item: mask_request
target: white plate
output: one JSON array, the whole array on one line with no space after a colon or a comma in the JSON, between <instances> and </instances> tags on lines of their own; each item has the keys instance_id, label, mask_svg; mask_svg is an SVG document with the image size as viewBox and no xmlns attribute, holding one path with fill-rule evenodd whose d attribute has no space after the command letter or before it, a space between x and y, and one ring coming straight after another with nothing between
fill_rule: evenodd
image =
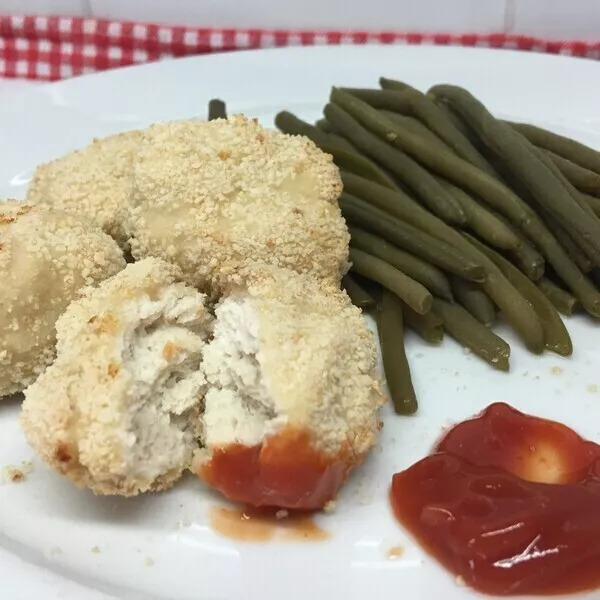
<instances>
[{"instance_id":1,"label":"white plate","mask_svg":"<svg viewBox=\"0 0 600 600\"><path fill-rule=\"evenodd\" d=\"M87 600L106 598L225 600L332 598L356 599L441 598L456 600L473 596L421 550L392 518L386 494L392 475L425 455L444 427L476 413L493 401L506 401L524 411L560 420L592 440L600 438L600 377L600 334L590 319L575 318L568 321L576 350L571 360L548 354L537 358L527 353L508 330L500 329L513 348L510 375L498 373L448 340L437 350L411 336L407 348L421 408L414 418L397 418L385 409L385 425L380 444L343 490L334 514L316 517L319 524L333 535L326 543L237 543L211 530L208 521L210 507L221 501L192 476L167 493L133 499L101 498L77 489L34 459L35 467L25 482L0 485L0 596L6 600L33 598ZM546 125L600 147L600 63L561 57L477 49L367 46L287 49L237 53L159 63L70 80L30 91L0 107L0 196L22 196L35 165L90 142L90 138L149 124L157 120L204 115L207 100L215 95L227 99L229 111L241 111L270 125L274 114L284 107L312 120L318 116L332 84L374 86L380 74L401 78L423 89L438 81L465 85L499 114ZM17 424L18 403L0 403L0 466L34 458ZM388 549L400 545L406 550L400 559L389 560Z\"/></svg>"}]
</instances>

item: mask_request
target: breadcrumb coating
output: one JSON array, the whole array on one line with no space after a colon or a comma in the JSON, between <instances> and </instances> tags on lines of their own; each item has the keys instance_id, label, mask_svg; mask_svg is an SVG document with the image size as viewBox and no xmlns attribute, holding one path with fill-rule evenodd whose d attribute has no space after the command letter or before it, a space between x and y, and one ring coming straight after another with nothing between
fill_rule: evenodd
<instances>
[{"instance_id":1,"label":"breadcrumb coating","mask_svg":"<svg viewBox=\"0 0 600 600\"><path fill-rule=\"evenodd\" d=\"M124 256L114 240L90 223L73 215L12 200L0 203L0 271L2 282L0 289L0 396L19 392L36 379L53 360L55 353L55 322L82 287L96 284L113 275L125 267Z\"/></svg>"},{"instance_id":2,"label":"breadcrumb coating","mask_svg":"<svg viewBox=\"0 0 600 600\"><path fill-rule=\"evenodd\" d=\"M333 282L266 265L254 265L241 274L247 285L244 289L234 289L217 305L214 338L205 350L204 367L210 388L206 396L203 423L202 449L196 453L193 470L232 499L257 505L268 504L293 508L317 508L332 500L352 468L360 462L375 443L381 425L378 413L384 401L376 372L376 345L360 311Z\"/></svg>"},{"instance_id":3,"label":"breadcrumb coating","mask_svg":"<svg viewBox=\"0 0 600 600\"><path fill-rule=\"evenodd\" d=\"M134 164L134 184L128 221L133 257L158 256L180 266L187 282L215 294L232 282L240 282L240 270L255 260L337 281L347 269L349 235L337 203L342 187L340 176L330 156L322 152L309 139L264 129L256 121L237 116L211 121L191 120L156 124L146 130Z\"/></svg>"},{"instance_id":4,"label":"breadcrumb coating","mask_svg":"<svg viewBox=\"0 0 600 600\"><path fill-rule=\"evenodd\" d=\"M165 489L174 483L189 464L197 442L198 411L205 387L205 378L200 365L212 318L204 308L204 295L182 283L179 269L159 259L150 258L133 264L96 288L88 288L81 299L73 302L57 322L58 345L56 362L25 392L21 423L30 444L48 464L80 485L89 487L97 494L135 495L140 492Z\"/></svg>"},{"instance_id":5,"label":"breadcrumb coating","mask_svg":"<svg viewBox=\"0 0 600 600\"><path fill-rule=\"evenodd\" d=\"M209 382L215 386L233 389L238 385L237 381L227 379L223 386L223 372L231 369L230 361L239 357L225 355L217 343L218 334L240 336L240 329L251 327L251 318L246 311L238 324L222 318L224 303L247 303L256 319L256 324L248 334L256 338L254 348L240 352L245 356L253 352L259 368L262 385L268 389L272 404L270 411L276 415L279 426L307 427L313 434L317 448L331 454L338 452L345 443L350 442L354 454L362 455L374 444L379 427L378 410L384 401L376 372L377 352L373 334L366 325L361 310L352 304L347 294L329 281L301 275L287 269L255 264L241 273L246 283L245 288L234 287L216 309L215 339L206 349L204 366ZM213 444L226 441L212 438Z\"/></svg>"},{"instance_id":6,"label":"breadcrumb coating","mask_svg":"<svg viewBox=\"0 0 600 600\"><path fill-rule=\"evenodd\" d=\"M126 248L127 237L123 228L124 206L131 194L132 182L132 163L142 138L142 132L134 130L100 139L94 139L90 145L82 149L71 152L62 157L37 167L27 192L27 201L33 203L83 216L91 220L117 241L121 247Z\"/></svg>"}]
</instances>

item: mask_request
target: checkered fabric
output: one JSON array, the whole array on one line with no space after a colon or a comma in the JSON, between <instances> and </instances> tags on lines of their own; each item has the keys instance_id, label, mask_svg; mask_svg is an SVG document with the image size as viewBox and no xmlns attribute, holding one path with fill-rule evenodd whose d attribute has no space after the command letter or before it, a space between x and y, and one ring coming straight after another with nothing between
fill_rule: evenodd
<instances>
[{"instance_id":1,"label":"checkered fabric","mask_svg":"<svg viewBox=\"0 0 600 600\"><path fill-rule=\"evenodd\" d=\"M91 72L174 57L230 50L305 45L346 44L404 44L472 46L517 49L600 59L600 44L575 41L549 41L529 37L499 34L461 34L347 31L303 31L247 29L209 29L71 17L0 15L0 76L25 78L51 81Z\"/></svg>"}]
</instances>

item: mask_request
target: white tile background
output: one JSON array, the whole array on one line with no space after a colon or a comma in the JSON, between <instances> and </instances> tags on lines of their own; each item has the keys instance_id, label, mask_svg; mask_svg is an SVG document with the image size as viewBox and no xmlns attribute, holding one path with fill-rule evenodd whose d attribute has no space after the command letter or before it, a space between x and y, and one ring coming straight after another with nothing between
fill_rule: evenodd
<instances>
[{"instance_id":1,"label":"white tile background","mask_svg":"<svg viewBox=\"0 0 600 600\"><path fill-rule=\"evenodd\" d=\"M340 28L410 30L460 32L501 32L527 34L556 39L569 38L596 41L600 40L600 0L346 0L342 3L337 0L56 0L0 0L0 13L25 13L81 15L204 26L287 28Z\"/></svg>"}]
</instances>

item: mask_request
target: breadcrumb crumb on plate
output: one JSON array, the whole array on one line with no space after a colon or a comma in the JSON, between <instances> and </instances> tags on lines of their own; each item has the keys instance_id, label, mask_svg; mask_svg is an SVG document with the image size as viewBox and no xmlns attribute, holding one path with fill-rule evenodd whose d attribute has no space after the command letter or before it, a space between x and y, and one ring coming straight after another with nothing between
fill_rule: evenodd
<instances>
[{"instance_id":1,"label":"breadcrumb crumb on plate","mask_svg":"<svg viewBox=\"0 0 600 600\"><path fill-rule=\"evenodd\" d=\"M36 379L53 360L55 353L55 321L83 287L97 284L126 267L122 252L114 241L94 225L76 216L12 200L0 203L0 361L0 397L21 391Z\"/></svg>"},{"instance_id":2,"label":"breadcrumb crumb on plate","mask_svg":"<svg viewBox=\"0 0 600 600\"><path fill-rule=\"evenodd\" d=\"M213 121L188 120L154 124L144 132L142 142L134 163L134 184L127 227L131 235L130 244L134 257L159 256L180 266L188 283L208 291L219 290L231 282L239 281L240 270L255 260L329 279L337 283L348 268L348 232L337 203L342 187L338 170L330 155L323 153L308 138L285 135L273 130L263 129L256 121L238 115Z\"/></svg>"},{"instance_id":3,"label":"breadcrumb crumb on plate","mask_svg":"<svg viewBox=\"0 0 600 600\"><path fill-rule=\"evenodd\" d=\"M8 465L3 468L3 477L4 481L8 481L14 483L19 483L24 481L28 478L26 477L33 472L33 463L30 461L22 461L20 465Z\"/></svg>"},{"instance_id":4,"label":"breadcrumb crumb on plate","mask_svg":"<svg viewBox=\"0 0 600 600\"><path fill-rule=\"evenodd\" d=\"M80 300L73 302L57 322L57 359L39 379L25 391L21 423L30 444L49 465L81 486L86 486L99 494L135 495L141 492L169 488L190 464L197 437L198 410L205 390L205 379L200 365L212 318L204 307L204 294L177 281L182 276L177 268L159 259L147 259L131 265L96 288L87 288Z\"/></svg>"}]
</instances>

